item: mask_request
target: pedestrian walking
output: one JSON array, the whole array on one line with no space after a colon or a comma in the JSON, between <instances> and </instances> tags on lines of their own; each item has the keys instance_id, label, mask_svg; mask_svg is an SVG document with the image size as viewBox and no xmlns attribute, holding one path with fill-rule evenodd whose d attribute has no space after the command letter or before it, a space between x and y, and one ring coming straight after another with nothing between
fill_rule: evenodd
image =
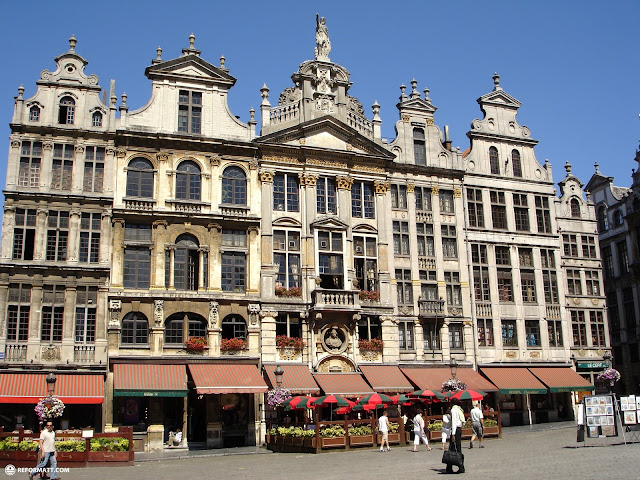
<instances>
[{"instance_id":1,"label":"pedestrian walking","mask_svg":"<svg viewBox=\"0 0 640 480\"><path fill-rule=\"evenodd\" d=\"M378 430L382 437L381 445L380 448L380 452L383 452L385 443L387 447L386 450L390 452L390 449L388 437L389 427L388 412L385 410L381 416L378 421Z\"/></svg>"},{"instance_id":2,"label":"pedestrian walking","mask_svg":"<svg viewBox=\"0 0 640 480\"><path fill-rule=\"evenodd\" d=\"M449 449L455 452L459 453L458 473L465 473L464 460L464 455L462 454L461 447L462 427L465 422L464 413L460 405L460 401L454 397L451 401L452 405L451 412L451 436ZM447 462L446 473L453 473L453 464Z\"/></svg>"},{"instance_id":3,"label":"pedestrian walking","mask_svg":"<svg viewBox=\"0 0 640 480\"><path fill-rule=\"evenodd\" d=\"M478 448L484 448L484 445L482 443L483 439L484 421L484 417L483 413L479 407L478 402L474 402L474 405L470 412L470 415L472 423L472 436L469 448L473 448L474 444L474 440L477 438L480 444Z\"/></svg>"},{"instance_id":4,"label":"pedestrian walking","mask_svg":"<svg viewBox=\"0 0 640 480\"><path fill-rule=\"evenodd\" d=\"M418 409L416 414L413 420L414 428L414 446L413 451L417 453L421 440L427 447L427 451L431 450L427 437L425 433L425 424L424 420L422 416L422 410Z\"/></svg>"},{"instance_id":5,"label":"pedestrian walking","mask_svg":"<svg viewBox=\"0 0 640 480\"><path fill-rule=\"evenodd\" d=\"M447 440L451 437L451 428L450 415L446 413L443 416L441 433L442 449L444 451L446 447Z\"/></svg>"},{"instance_id":6,"label":"pedestrian walking","mask_svg":"<svg viewBox=\"0 0 640 480\"><path fill-rule=\"evenodd\" d=\"M55 433L53 429L53 425L51 421L47 421L45 428L41 433L39 439L39 448L41 459L37 466L29 472L29 479L32 480L35 474L42 471L41 469L46 468L47 464L50 463L51 480L57 479L57 466L55 440Z\"/></svg>"}]
</instances>

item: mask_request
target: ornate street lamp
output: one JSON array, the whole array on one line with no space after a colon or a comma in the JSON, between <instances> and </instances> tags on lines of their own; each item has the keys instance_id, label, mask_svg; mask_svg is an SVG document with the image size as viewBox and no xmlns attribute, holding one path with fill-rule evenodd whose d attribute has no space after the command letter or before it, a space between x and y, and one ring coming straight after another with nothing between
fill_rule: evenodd
<instances>
[{"instance_id":1,"label":"ornate street lamp","mask_svg":"<svg viewBox=\"0 0 640 480\"><path fill-rule=\"evenodd\" d=\"M53 372L50 372L45 379L45 380L47 384L47 392L48 396L53 396L55 392L55 384L57 380L57 379Z\"/></svg>"},{"instance_id":2,"label":"ornate street lamp","mask_svg":"<svg viewBox=\"0 0 640 480\"><path fill-rule=\"evenodd\" d=\"M284 372L283 368L279 365L277 365L276 368L273 373L274 373L276 381L277 386L280 388L282 384L282 380L283 378Z\"/></svg>"},{"instance_id":3,"label":"ornate street lamp","mask_svg":"<svg viewBox=\"0 0 640 480\"><path fill-rule=\"evenodd\" d=\"M450 369L452 377L454 378L456 377L457 369L457 360L454 358L452 358L450 362Z\"/></svg>"},{"instance_id":4,"label":"ornate street lamp","mask_svg":"<svg viewBox=\"0 0 640 480\"><path fill-rule=\"evenodd\" d=\"M613 357L610 351L606 351L603 355L603 360L608 363L608 368L612 368L613 366Z\"/></svg>"}]
</instances>

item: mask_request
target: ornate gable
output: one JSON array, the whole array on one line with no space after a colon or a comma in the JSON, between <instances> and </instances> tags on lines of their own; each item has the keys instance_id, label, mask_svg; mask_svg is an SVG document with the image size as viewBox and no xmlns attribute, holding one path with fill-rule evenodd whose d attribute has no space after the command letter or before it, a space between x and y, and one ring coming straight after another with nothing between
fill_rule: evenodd
<instances>
[{"instance_id":1,"label":"ornate gable","mask_svg":"<svg viewBox=\"0 0 640 480\"><path fill-rule=\"evenodd\" d=\"M348 230L349 225L341 220L335 216L321 216L310 225L312 229L319 229L342 230Z\"/></svg>"},{"instance_id":2,"label":"ornate gable","mask_svg":"<svg viewBox=\"0 0 640 480\"><path fill-rule=\"evenodd\" d=\"M176 77L193 79L200 83L223 85L230 87L235 84L236 79L220 68L216 67L198 56L192 54L185 56L179 57L175 59L153 65L149 67L145 70L145 75L152 80Z\"/></svg>"}]
</instances>

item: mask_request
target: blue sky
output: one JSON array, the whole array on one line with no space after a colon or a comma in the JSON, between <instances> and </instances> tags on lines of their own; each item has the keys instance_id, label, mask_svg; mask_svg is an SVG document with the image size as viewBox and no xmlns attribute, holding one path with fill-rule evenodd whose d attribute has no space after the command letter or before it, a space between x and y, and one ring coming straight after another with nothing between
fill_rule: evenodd
<instances>
[{"instance_id":1,"label":"blue sky","mask_svg":"<svg viewBox=\"0 0 640 480\"><path fill-rule=\"evenodd\" d=\"M187 44L192 31L203 58L217 66L223 53L231 75L239 79L229 95L230 110L246 122L250 108L260 109L260 88L265 82L271 90L270 97L273 106L300 63L313 57L316 12L326 18L332 45L331 60L349 69L353 85L349 93L359 98L369 119L374 100L381 104L382 137L393 138L400 84L408 85L415 76L420 91L429 87L431 100L438 108L435 119L438 126L449 125L453 145L465 150L469 144L466 135L474 118L483 118L475 99L492 90L492 73L499 72L503 89L523 103L518 115L519 124L529 126L532 137L540 142L535 151L539 162L550 159L556 183L564 177L564 161L572 163L573 171L585 184L594 172L594 161L599 163L602 174L615 177L614 184L629 187L640 130L640 64L638 60L640 1L595 2L591 1L421 1L415 2L347 1L301 2L297 1L175 2L160 0L153 2L123 1L77 3L62 9L58 2L33 1L18 8L14 2L0 3L0 42L6 65L0 78L0 123L5 125L0 137L0 182L4 188L10 122L18 86L24 84L26 98L33 96L41 70L55 68L54 57L68 50L68 38L74 33L78 40L76 51L90 61L85 72L98 75L102 87L108 89L110 79L115 79L118 97L126 91L131 111L147 103L152 89L143 73L161 45L164 59L176 58Z\"/></svg>"}]
</instances>

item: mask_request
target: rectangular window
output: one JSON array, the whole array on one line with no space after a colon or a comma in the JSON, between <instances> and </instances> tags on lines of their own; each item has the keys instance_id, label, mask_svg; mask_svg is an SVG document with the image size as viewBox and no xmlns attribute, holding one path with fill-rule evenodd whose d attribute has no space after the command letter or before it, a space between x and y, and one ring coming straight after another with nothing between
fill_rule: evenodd
<instances>
[{"instance_id":1,"label":"rectangular window","mask_svg":"<svg viewBox=\"0 0 640 480\"><path fill-rule=\"evenodd\" d=\"M602 247L602 255L603 267L604 275L605 279L612 279L615 277L613 259L611 246L610 245Z\"/></svg>"},{"instance_id":2,"label":"rectangular window","mask_svg":"<svg viewBox=\"0 0 640 480\"><path fill-rule=\"evenodd\" d=\"M470 227L484 228L484 218L482 194L482 189L477 189L467 188L467 197L468 219Z\"/></svg>"},{"instance_id":3,"label":"rectangular window","mask_svg":"<svg viewBox=\"0 0 640 480\"><path fill-rule=\"evenodd\" d=\"M407 269L396 269L395 273L397 285L397 299L399 305L405 305L412 306L413 304L412 284L411 277L411 270Z\"/></svg>"},{"instance_id":4,"label":"rectangular window","mask_svg":"<svg viewBox=\"0 0 640 480\"><path fill-rule=\"evenodd\" d=\"M600 296L599 277L599 271L584 270L586 286L586 294L590 296Z\"/></svg>"},{"instance_id":5,"label":"rectangular window","mask_svg":"<svg viewBox=\"0 0 640 480\"><path fill-rule=\"evenodd\" d=\"M414 325L413 321L400 321L398 324L398 329L399 349L405 351L410 350L414 350Z\"/></svg>"},{"instance_id":6,"label":"rectangular window","mask_svg":"<svg viewBox=\"0 0 640 480\"><path fill-rule=\"evenodd\" d=\"M526 270L521 270L521 287L523 302L526 303L536 303L537 301L536 297L535 278L534 272Z\"/></svg>"},{"instance_id":7,"label":"rectangular window","mask_svg":"<svg viewBox=\"0 0 640 480\"><path fill-rule=\"evenodd\" d=\"M13 244L12 258L19 260L33 260L34 253L36 217L36 210L16 208L15 215L15 220Z\"/></svg>"},{"instance_id":8,"label":"rectangular window","mask_svg":"<svg viewBox=\"0 0 640 480\"><path fill-rule=\"evenodd\" d=\"M435 245L433 228L433 224L421 223L416 224L417 235L417 239L418 255L421 256L431 257L435 257Z\"/></svg>"},{"instance_id":9,"label":"rectangular window","mask_svg":"<svg viewBox=\"0 0 640 480\"><path fill-rule=\"evenodd\" d=\"M549 198L540 196L535 196L536 215L537 223L537 228L539 233L552 233L551 224L551 217L549 203Z\"/></svg>"},{"instance_id":10,"label":"rectangular window","mask_svg":"<svg viewBox=\"0 0 640 480\"><path fill-rule=\"evenodd\" d=\"M394 250L394 254L406 256L410 255L409 238L409 226L408 222L393 221L393 234Z\"/></svg>"},{"instance_id":11,"label":"rectangular window","mask_svg":"<svg viewBox=\"0 0 640 480\"><path fill-rule=\"evenodd\" d=\"M354 182L351 189L352 207L352 217L363 218L375 218L375 201L373 184L368 182Z\"/></svg>"},{"instance_id":12,"label":"rectangular window","mask_svg":"<svg viewBox=\"0 0 640 480\"><path fill-rule=\"evenodd\" d=\"M377 255L377 240L375 237L361 236L353 236L354 250L354 266L356 278L360 289L371 292L379 290L377 276L378 276Z\"/></svg>"},{"instance_id":13,"label":"rectangular window","mask_svg":"<svg viewBox=\"0 0 640 480\"><path fill-rule=\"evenodd\" d=\"M581 235L582 247L582 253L583 257L592 258L597 258L596 248L595 243L595 237L591 236Z\"/></svg>"},{"instance_id":14,"label":"rectangular window","mask_svg":"<svg viewBox=\"0 0 640 480\"><path fill-rule=\"evenodd\" d=\"M440 331L440 326L437 321L428 321L424 320L423 323L423 347L424 351L441 350Z\"/></svg>"},{"instance_id":15,"label":"rectangular window","mask_svg":"<svg viewBox=\"0 0 640 480\"><path fill-rule=\"evenodd\" d=\"M75 344L91 344L95 343L96 331L96 323L97 287L88 286L79 286L77 289L76 310L75 339Z\"/></svg>"},{"instance_id":16,"label":"rectangular window","mask_svg":"<svg viewBox=\"0 0 640 480\"><path fill-rule=\"evenodd\" d=\"M300 267L300 232L296 231L280 230L274 230L274 244L273 248L274 252L274 262L277 266L278 272L276 280L276 288L283 288L288 289L301 286Z\"/></svg>"},{"instance_id":17,"label":"rectangular window","mask_svg":"<svg viewBox=\"0 0 640 480\"><path fill-rule=\"evenodd\" d=\"M626 241L623 241L616 244L618 255L618 263L620 275L625 274L629 272L629 259Z\"/></svg>"},{"instance_id":18,"label":"rectangular window","mask_svg":"<svg viewBox=\"0 0 640 480\"><path fill-rule=\"evenodd\" d=\"M518 345L516 325L516 320L502 320L501 325L501 330L503 346L510 347L517 347Z\"/></svg>"},{"instance_id":19,"label":"rectangular window","mask_svg":"<svg viewBox=\"0 0 640 480\"><path fill-rule=\"evenodd\" d=\"M570 313L571 317L573 338L573 345L586 347L587 345L585 315L584 311L572 310Z\"/></svg>"},{"instance_id":20,"label":"rectangular window","mask_svg":"<svg viewBox=\"0 0 640 480\"><path fill-rule=\"evenodd\" d=\"M59 144L54 144L53 151L53 158L51 178L51 189L69 191L72 187L73 155L74 149L73 145Z\"/></svg>"},{"instance_id":21,"label":"rectangular window","mask_svg":"<svg viewBox=\"0 0 640 480\"><path fill-rule=\"evenodd\" d=\"M151 244L151 225L135 224L125 223L125 242L130 243L140 243Z\"/></svg>"},{"instance_id":22,"label":"rectangular window","mask_svg":"<svg viewBox=\"0 0 640 480\"><path fill-rule=\"evenodd\" d=\"M222 246L229 247L247 247L247 235L245 230L236 230L224 228L222 234Z\"/></svg>"},{"instance_id":23,"label":"rectangular window","mask_svg":"<svg viewBox=\"0 0 640 480\"><path fill-rule=\"evenodd\" d=\"M559 296L557 282L557 274L555 268L555 259L553 250L542 249L540 250L541 256L542 273L545 301L548 304L557 304L559 301Z\"/></svg>"},{"instance_id":24,"label":"rectangular window","mask_svg":"<svg viewBox=\"0 0 640 480\"><path fill-rule=\"evenodd\" d=\"M510 247L502 246L496 246L495 249L496 265L511 265L510 256Z\"/></svg>"},{"instance_id":25,"label":"rectangular window","mask_svg":"<svg viewBox=\"0 0 640 480\"><path fill-rule=\"evenodd\" d=\"M407 189L406 185L391 185L391 202L392 208L406 210L407 208Z\"/></svg>"},{"instance_id":26,"label":"rectangular window","mask_svg":"<svg viewBox=\"0 0 640 480\"><path fill-rule=\"evenodd\" d=\"M327 289L342 289L344 285L343 268L343 245L341 232L335 232L319 231L318 234L319 266L318 264L321 281L320 288Z\"/></svg>"},{"instance_id":27,"label":"rectangular window","mask_svg":"<svg viewBox=\"0 0 640 480\"><path fill-rule=\"evenodd\" d=\"M529 219L528 212L528 200L526 194L513 194L514 212L515 227L517 231L530 231Z\"/></svg>"},{"instance_id":28,"label":"rectangular window","mask_svg":"<svg viewBox=\"0 0 640 480\"><path fill-rule=\"evenodd\" d=\"M150 282L151 251L149 247L139 246L126 246L124 250L123 282L125 288L144 289L149 288Z\"/></svg>"},{"instance_id":29,"label":"rectangular window","mask_svg":"<svg viewBox=\"0 0 640 480\"><path fill-rule=\"evenodd\" d=\"M298 338L302 337L301 321L298 313L292 313L280 312L276 318L276 336L284 336Z\"/></svg>"},{"instance_id":30,"label":"rectangular window","mask_svg":"<svg viewBox=\"0 0 640 480\"><path fill-rule=\"evenodd\" d=\"M360 319L357 325L358 331L358 335L359 339L367 340L378 339L382 339L382 329L380 321L378 317L374 316L369 316L367 315Z\"/></svg>"},{"instance_id":31,"label":"rectangular window","mask_svg":"<svg viewBox=\"0 0 640 480\"><path fill-rule=\"evenodd\" d=\"M603 314L601 311L590 311L590 324L592 340L592 347L600 346L602 347L606 346L605 339L605 327L604 323Z\"/></svg>"},{"instance_id":32,"label":"rectangular window","mask_svg":"<svg viewBox=\"0 0 640 480\"><path fill-rule=\"evenodd\" d=\"M439 204L441 213L453 213L455 212L453 192L449 190L445 190L439 189Z\"/></svg>"},{"instance_id":33,"label":"rectangular window","mask_svg":"<svg viewBox=\"0 0 640 480\"><path fill-rule=\"evenodd\" d=\"M578 251L577 236L569 234L562 234L563 241L564 255L570 257L578 257Z\"/></svg>"},{"instance_id":34,"label":"rectangular window","mask_svg":"<svg viewBox=\"0 0 640 480\"><path fill-rule=\"evenodd\" d=\"M457 258L457 246L456 227L452 225L441 225L442 244L443 252L443 256L446 258Z\"/></svg>"},{"instance_id":35,"label":"rectangular window","mask_svg":"<svg viewBox=\"0 0 640 480\"><path fill-rule=\"evenodd\" d=\"M179 90L178 115L178 132L197 134L201 133L202 101L202 93L185 90Z\"/></svg>"},{"instance_id":36,"label":"rectangular window","mask_svg":"<svg viewBox=\"0 0 640 480\"><path fill-rule=\"evenodd\" d=\"M287 174L278 174L273 177L273 207L274 211L280 211L299 212L299 187L297 175L289 173Z\"/></svg>"},{"instance_id":37,"label":"rectangular window","mask_svg":"<svg viewBox=\"0 0 640 480\"><path fill-rule=\"evenodd\" d=\"M568 293L571 295L582 295L581 281L580 274L580 270L572 269L566 269Z\"/></svg>"},{"instance_id":38,"label":"rectangular window","mask_svg":"<svg viewBox=\"0 0 640 480\"><path fill-rule=\"evenodd\" d=\"M513 296L513 290L512 273L511 269L497 269L497 277L498 289L499 301L502 303L510 303L514 301Z\"/></svg>"},{"instance_id":39,"label":"rectangular window","mask_svg":"<svg viewBox=\"0 0 640 480\"><path fill-rule=\"evenodd\" d=\"M450 306L462 306L461 289L459 272L444 272L444 279L445 279L447 303Z\"/></svg>"},{"instance_id":40,"label":"rectangular window","mask_svg":"<svg viewBox=\"0 0 640 480\"><path fill-rule=\"evenodd\" d=\"M618 302L617 293L614 291L607 295L608 318L612 335L617 335L619 339L620 331L620 312Z\"/></svg>"},{"instance_id":41,"label":"rectangular window","mask_svg":"<svg viewBox=\"0 0 640 480\"><path fill-rule=\"evenodd\" d=\"M477 318L477 330L478 342L479 346L494 346L493 327L493 320L489 318Z\"/></svg>"},{"instance_id":42,"label":"rectangular window","mask_svg":"<svg viewBox=\"0 0 640 480\"><path fill-rule=\"evenodd\" d=\"M31 285L23 284L9 284L9 294L7 310L7 331L6 338L7 342L26 342L28 339L28 334L31 294Z\"/></svg>"},{"instance_id":43,"label":"rectangular window","mask_svg":"<svg viewBox=\"0 0 640 480\"><path fill-rule=\"evenodd\" d=\"M47 229L47 238L46 261L65 261L67 258L67 252L69 221L69 212L61 211L49 211Z\"/></svg>"},{"instance_id":44,"label":"rectangular window","mask_svg":"<svg viewBox=\"0 0 640 480\"><path fill-rule=\"evenodd\" d=\"M104 162L105 148L89 146L85 150L85 160L84 167L83 190L85 192L103 192L104 168Z\"/></svg>"},{"instance_id":45,"label":"rectangular window","mask_svg":"<svg viewBox=\"0 0 640 480\"><path fill-rule=\"evenodd\" d=\"M539 321L535 320L526 320L525 323L526 345L528 347L541 347L540 338L540 334Z\"/></svg>"},{"instance_id":46,"label":"rectangular window","mask_svg":"<svg viewBox=\"0 0 640 480\"><path fill-rule=\"evenodd\" d=\"M19 171L18 185L22 187L38 187L40 183L40 177L42 153L42 142L33 142L23 141L21 144L21 151Z\"/></svg>"},{"instance_id":47,"label":"rectangular window","mask_svg":"<svg viewBox=\"0 0 640 480\"><path fill-rule=\"evenodd\" d=\"M490 198L492 217L493 229L507 229L506 209L505 196L504 192L490 191Z\"/></svg>"},{"instance_id":48,"label":"rectangular window","mask_svg":"<svg viewBox=\"0 0 640 480\"><path fill-rule=\"evenodd\" d=\"M438 301L438 288L436 278L436 270L419 270L419 276L421 283L421 296L423 301L429 301L431 302Z\"/></svg>"},{"instance_id":49,"label":"rectangular window","mask_svg":"<svg viewBox=\"0 0 640 480\"><path fill-rule=\"evenodd\" d=\"M61 285L44 285L43 290L42 318L41 331L41 341L47 343L58 342L62 342L62 336L64 312L64 302L65 288Z\"/></svg>"},{"instance_id":50,"label":"rectangular window","mask_svg":"<svg viewBox=\"0 0 640 480\"><path fill-rule=\"evenodd\" d=\"M550 347L563 347L562 324L560 320L547 320L549 343Z\"/></svg>"},{"instance_id":51,"label":"rectangular window","mask_svg":"<svg viewBox=\"0 0 640 480\"><path fill-rule=\"evenodd\" d=\"M473 280L474 298L478 301L490 301L489 275L487 253L487 246L480 244L471 244L471 254L473 266Z\"/></svg>"},{"instance_id":52,"label":"rectangular window","mask_svg":"<svg viewBox=\"0 0 640 480\"><path fill-rule=\"evenodd\" d=\"M328 214L337 214L337 207L336 186L334 178L321 177L317 179L316 190L317 213Z\"/></svg>"},{"instance_id":53,"label":"rectangular window","mask_svg":"<svg viewBox=\"0 0 640 480\"><path fill-rule=\"evenodd\" d=\"M450 349L456 350L460 350L464 349L463 336L463 325L458 323L449 323L449 345Z\"/></svg>"},{"instance_id":54,"label":"rectangular window","mask_svg":"<svg viewBox=\"0 0 640 480\"><path fill-rule=\"evenodd\" d=\"M629 287L622 290L623 302L624 313L627 335L628 339L636 339L636 323L635 304L633 294L633 289Z\"/></svg>"},{"instance_id":55,"label":"rectangular window","mask_svg":"<svg viewBox=\"0 0 640 480\"><path fill-rule=\"evenodd\" d=\"M417 186L414 190L415 197L416 201L416 211L432 211L431 196L431 188L427 187L421 187Z\"/></svg>"},{"instance_id":56,"label":"rectangular window","mask_svg":"<svg viewBox=\"0 0 640 480\"><path fill-rule=\"evenodd\" d=\"M79 261L85 263L99 263L100 232L101 232L101 213L82 213L81 217L80 230Z\"/></svg>"},{"instance_id":57,"label":"rectangular window","mask_svg":"<svg viewBox=\"0 0 640 480\"><path fill-rule=\"evenodd\" d=\"M242 252L224 252L222 255L222 288L223 292L245 293L246 285L246 254Z\"/></svg>"}]
</instances>

